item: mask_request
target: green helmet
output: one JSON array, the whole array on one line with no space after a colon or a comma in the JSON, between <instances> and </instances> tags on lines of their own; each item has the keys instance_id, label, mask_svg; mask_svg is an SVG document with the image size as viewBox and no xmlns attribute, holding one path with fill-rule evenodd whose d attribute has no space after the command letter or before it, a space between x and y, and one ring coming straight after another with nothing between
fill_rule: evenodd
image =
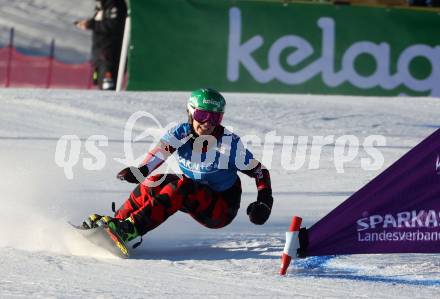
<instances>
[{"instance_id":1,"label":"green helmet","mask_svg":"<svg viewBox=\"0 0 440 299\"><path fill-rule=\"evenodd\" d=\"M203 89L198 89L192 92L190 97L188 100L188 108L196 108L202 110L214 112L224 113L226 102L223 96L217 91L213 89L207 88L201 88Z\"/></svg>"}]
</instances>

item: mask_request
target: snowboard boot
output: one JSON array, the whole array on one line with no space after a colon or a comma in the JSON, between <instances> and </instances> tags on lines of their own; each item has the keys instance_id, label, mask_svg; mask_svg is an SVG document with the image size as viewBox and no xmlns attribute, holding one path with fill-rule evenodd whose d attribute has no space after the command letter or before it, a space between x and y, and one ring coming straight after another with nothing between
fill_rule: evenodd
<instances>
[{"instance_id":1,"label":"snowboard boot","mask_svg":"<svg viewBox=\"0 0 440 299\"><path fill-rule=\"evenodd\" d=\"M89 216L83 221L82 226L85 229L90 229L98 227L98 222L103 216L96 214L92 214Z\"/></svg>"},{"instance_id":2,"label":"snowboard boot","mask_svg":"<svg viewBox=\"0 0 440 299\"><path fill-rule=\"evenodd\" d=\"M104 223L114 232L126 243L134 239L139 236L139 235L133 222L131 218L130 217L124 220L108 217L110 216L103 216L98 222L98 226L100 221Z\"/></svg>"}]
</instances>

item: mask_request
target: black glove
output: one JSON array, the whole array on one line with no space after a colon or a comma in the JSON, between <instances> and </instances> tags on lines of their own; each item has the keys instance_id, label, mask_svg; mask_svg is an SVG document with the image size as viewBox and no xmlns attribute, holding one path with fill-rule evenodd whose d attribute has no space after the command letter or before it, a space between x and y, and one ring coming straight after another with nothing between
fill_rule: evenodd
<instances>
[{"instance_id":1,"label":"black glove","mask_svg":"<svg viewBox=\"0 0 440 299\"><path fill-rule=\"evenodd\" d=\"M143 177L146 177L149 173L148 167L145 165L138 168L134 167L129 167L125 168L118 173L117 176L118 180L126 181L130 183L134 183L137 184L141 182L136 178L136 176L135 175L139 170Z\"/></svg>"},{"instance_id":2,"label":"black glove","mask_svg":"<svg viewBox=\"0 0 440 299\"><path fill-rule=\"evenodd\" d=\"M247 215L249 215L250 221L255 224L260 225L264 224L268 219L270 215L273 202L272 191L269 189L263 189L258 191L257 201L250 204L247 209Z\"/></svg>"}]
</instances>

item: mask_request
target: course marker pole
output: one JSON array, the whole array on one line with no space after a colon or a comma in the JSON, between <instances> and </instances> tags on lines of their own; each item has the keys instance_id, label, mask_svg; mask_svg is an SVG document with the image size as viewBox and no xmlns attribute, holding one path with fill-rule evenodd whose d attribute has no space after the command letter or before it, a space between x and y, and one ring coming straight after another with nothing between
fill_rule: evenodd
<instances>
[{"instance_id":1,"label":"course marker pole","mask_svg":"<svg viewBox=\"0 0 440 299\"><path fill-rule=\"evenodd\" d=\"M280 275L285 275L290 264L292 258L295 259L297 255L297 250L299 247L299 238L298 236L302 221L302 218L295 216L293 216L291 224L287 233L286 231L286 240L285 245L281 259Z\"/></svg>"}]
</instances>

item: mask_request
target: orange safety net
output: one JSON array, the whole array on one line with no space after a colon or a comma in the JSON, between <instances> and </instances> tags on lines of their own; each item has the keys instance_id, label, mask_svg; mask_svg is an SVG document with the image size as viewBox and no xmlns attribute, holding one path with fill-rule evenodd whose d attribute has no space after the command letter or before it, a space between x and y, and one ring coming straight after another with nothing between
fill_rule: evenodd
<instances>
[{"instance_id":1,"label":"orange safety net","mask_svg":"<svg viewBox=\"0 0 440 299\"><path fill-rule=\"evenodd\" d=\"M19 53L15 48L0 48L0 87L25 87L48 88L61 88L84 89L94 88L92 81L92 68L90 63L74 64L63 63L50 57L38 56L30 56Z\"/></svg>"}]
</instances>

